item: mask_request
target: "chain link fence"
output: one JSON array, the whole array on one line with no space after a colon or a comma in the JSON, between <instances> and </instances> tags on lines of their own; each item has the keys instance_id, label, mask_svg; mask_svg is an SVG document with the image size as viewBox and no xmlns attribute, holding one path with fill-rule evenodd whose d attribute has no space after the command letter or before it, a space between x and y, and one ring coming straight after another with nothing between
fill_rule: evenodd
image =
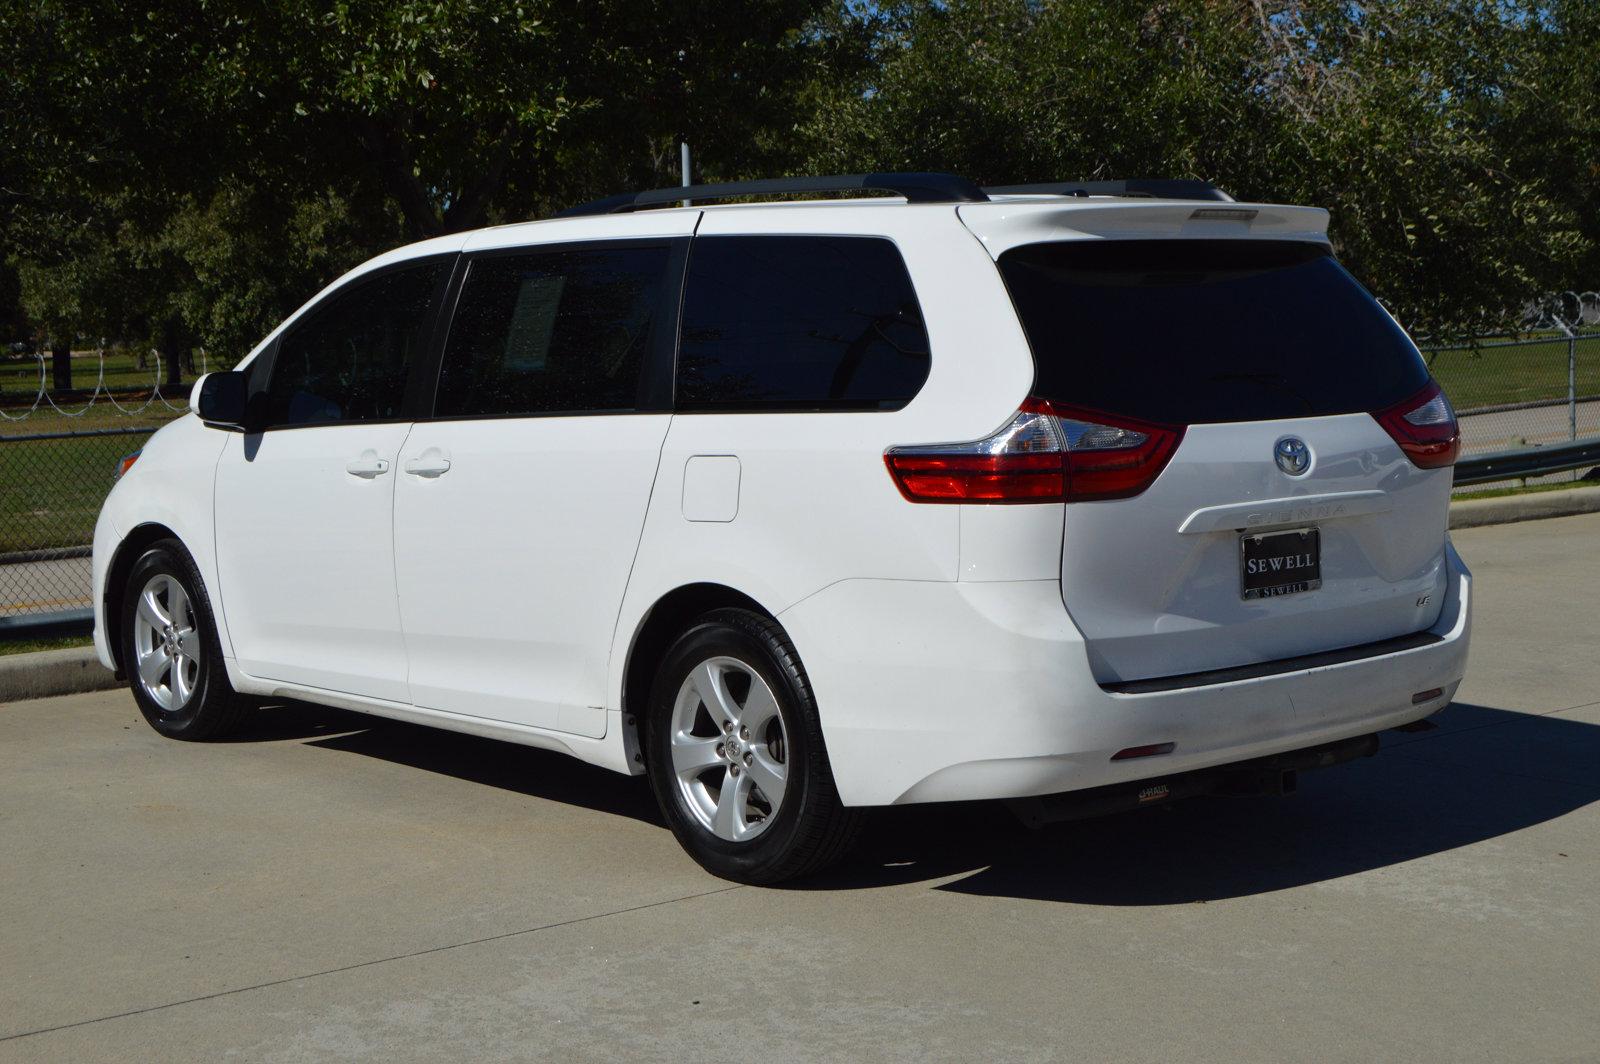
<instances>
[{"instance_id":1,"label":"chain link fence","mask_svg":"<svg viewBox=\"0 0 1600 1064\"><path fill-rule=\"evenodd\" d=\"M92 607L90 546L99 509L113 482L121 458L141 447L155 429L122 427L84 431L0 435L0 618L39 620L57 614L79 612Z\"/></svg>"},{"instance_id":2,"label":"chain link fence","mask_svg":"<svg viewBox=\"0 0 1600 1064\"><path fill-rule=\"evenodd\" d=\"M1499 458L1521 451L1525 457L1513 465L1530 465L1526 458L1547 450L1552 453L1575 443L1600 439L1600 331L1577 331L1561 322L1523 338L1492 338L1463 345L1423 348L1424 357L1456 408L1461 427L1463 460L1493 456L1496 469L1501 465ZM1480 474L1476 481L1464 486L1458 469L1458 491L1568 482L1593 477L1593 467L1570 469L1545 462L1543 467L1563 471L1500 481L1485 480Z\"/></svg>"},{"instance_id":3,"label":"chain link fence","mask_svg":"<svg viewBox=\"0 0 1600 1064\"><path fill-rule=\"evenodd\" d=\"M1600 434L1600 331L1582 334L1545 336L1523 340L1489 340L1466 346L1423 349L1435 377L1439 379L1461 418L1463 453L1490 452L1565 443Z\"/></svg>"}]
</instances>

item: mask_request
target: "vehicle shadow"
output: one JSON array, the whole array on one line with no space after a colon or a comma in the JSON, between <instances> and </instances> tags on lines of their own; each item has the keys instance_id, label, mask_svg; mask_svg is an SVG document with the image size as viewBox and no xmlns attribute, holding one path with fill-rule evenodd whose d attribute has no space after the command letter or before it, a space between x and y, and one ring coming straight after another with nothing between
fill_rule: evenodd
<instances>
[{"instance_id":1,"label":"vehicle shadow","mask_svg":"<svg viewBox=\"0 0 1600 1064\"><path fill-rule=\"evenodd\" d=\"M1253 895L1345 877L1487 840L1550 820L1600 800L1600 725L1458 703L1434 718L1442 728L1422 734L1384 733L1382 750L1372 758L1300 776L1300 791L1291 797L1203 799L1030 831L1003 816L1003 807L989 803L945 810L931 807L884 810L847 865L803 885L812 889L854 889L954 876L937 889L972 894L1116 906L1180 904Z\"/></svg>"},{"instance_id":2,"label":"vehicle shadow","mask_svg":"<svg viewBox=\"0 0 1600 1064\"><path fill-rule=\"evenodd\" d=\"M644 777L624 777L559 753L487 738L306 703L286 702L273 704L252 715L247 726L229 741L249 742L307 740L306 746L375 758L503 790L632 818L665 827Z\"/></svg>"},{"instance_id":3,"label":"vehicle shadow","mask_svg":"<svg viewBox=\"0 0 1600 1064\"><path fill-rule=\"evenodd\" d=\"M1300 776L1299 794L1281 798L1200 799L1032 831L1022 826L1000 802L874 809L860 843L840 867L785 887L803 890L855 890L943 880L935 889L981 895L1114 906L1180 904L1247 896L1332 880L1487 840L1550 820L1600 800L1600 725L1459 703L1433 718L1442 727L1422 734L1388 732L1376 757ZM308 746L379 759L537 798L625 816L665 828L644 778L625 778L551 751L310 705L286 704L258 714L243 741L309 739Z\"/></svg>"}]
</instances>

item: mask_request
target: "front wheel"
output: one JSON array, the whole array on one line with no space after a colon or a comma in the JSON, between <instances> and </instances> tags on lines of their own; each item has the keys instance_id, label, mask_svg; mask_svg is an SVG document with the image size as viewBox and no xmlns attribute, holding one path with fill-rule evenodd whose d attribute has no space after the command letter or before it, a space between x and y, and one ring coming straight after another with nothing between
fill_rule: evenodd
<instances>
[{"instance_id":1,"label":"front wheel","mask_svg":"<svg viewBox=\"0 0 1600 1064\"><path fill-rule=\"evenodd\" d=\"M122 598L121 660L140 711L152 728L168 738L191 740L218 739L236 730L248 708L248 702L235 693L228 681L209 601L192 559L176 540L164 540L150 546L134 563Z\"/></svg>"},{"instance_id":2,"label":"front wheel","mask_svg":"<svg viewBox=\"0 0 1600 1064\"><path fill-rule=\"evenodd\" d=\"M858 833L862 814L842 807L835 789L809 684L789 638L775 622L746 610L728 609L711 612L681 636L666 655L655 682L647 718L646 745L650 780L665 818L684 848L707 870L721 877L750 884L767 884L818 871L843 855Z\"/></svg>"}]
</instances>

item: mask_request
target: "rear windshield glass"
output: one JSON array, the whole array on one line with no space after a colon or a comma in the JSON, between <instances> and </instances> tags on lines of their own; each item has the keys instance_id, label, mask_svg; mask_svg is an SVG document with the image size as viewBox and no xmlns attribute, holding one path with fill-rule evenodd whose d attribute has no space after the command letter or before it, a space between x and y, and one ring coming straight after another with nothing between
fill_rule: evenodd
<instances>
[{"instance_id":1,"label":"rear windshield glass","mask_svg":"<svg viewBox=\"0 0 1600 1064\"><path fill-rule=\"evenodd\" d=\"M1267 420L1373 411L1400 402L1426 385L1429 374L1413 343L1376 302L1321 245L1294 242L1153 240L1052 242L1020 246L1001 254L999 264L1033 350L1036 366L1035 394L1046 399L1172 424Z\"/></svg>"}]
</instances>

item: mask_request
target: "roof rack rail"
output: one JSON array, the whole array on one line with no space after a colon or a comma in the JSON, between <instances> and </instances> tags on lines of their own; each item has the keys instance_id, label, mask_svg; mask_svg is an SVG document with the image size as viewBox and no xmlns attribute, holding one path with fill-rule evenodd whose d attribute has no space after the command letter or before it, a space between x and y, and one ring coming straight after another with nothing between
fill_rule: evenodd
<instances>
[{"instance_id":1,"label":"roof rack rail","mask_svg":"<svg viewBox=\"0 0 1600 1064\"><path fill-rule=\"evenodd\" d=\"M1003 195L1049 194L1084 197L1095 195L1234 202L1233 197L1214 184L1203 180L1183 179L1129 179L1119 180L1042 183L984 187L984 193Z\"/></svg>"},{"instance_id":2,"label":"roof rack rail","mask_svg":"<svg viewBox=\"0 0 1600 1064\"><path fill-rule=\"evenodd\" d=\"M877 190L904 196L909 203L960 203L985 201L989 197L976 184L959 176L941 173L873 173L865 174L782 178L664 188L616 195L569 208L558 213L556 218L621 213L683 201L724 199L747 196L831 192L854 190Z\"/></svg>"}]
</instances>

